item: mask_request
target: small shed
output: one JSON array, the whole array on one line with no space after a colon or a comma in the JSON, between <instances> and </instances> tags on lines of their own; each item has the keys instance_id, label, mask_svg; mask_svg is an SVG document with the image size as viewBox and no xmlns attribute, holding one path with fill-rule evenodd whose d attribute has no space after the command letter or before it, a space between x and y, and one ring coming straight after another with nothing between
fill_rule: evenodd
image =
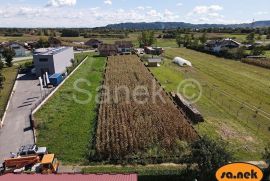
<instances>
[{"instance_id":1,"label":"small shed","mask_svg":"<svg viewBox=\"0 0 270 181\"><path fill-rule=\"evenodd\" d=\"M173 63L177 64L182 67L184 66L188 66L192 67L192 63L189 61L179 57L175 57L173 61Z\"/></svg>"},{"instance_id":2,"label":"small shed","mask_svg":"<svg viewBox=\"0 0 270 181\"><path fill-rule=\"evenodd\" d=\"M150 67L156 67L160 66L161 61L162 62L161 58L149 58L147 61L147 66Z\"/></svg>"}]
</instances>

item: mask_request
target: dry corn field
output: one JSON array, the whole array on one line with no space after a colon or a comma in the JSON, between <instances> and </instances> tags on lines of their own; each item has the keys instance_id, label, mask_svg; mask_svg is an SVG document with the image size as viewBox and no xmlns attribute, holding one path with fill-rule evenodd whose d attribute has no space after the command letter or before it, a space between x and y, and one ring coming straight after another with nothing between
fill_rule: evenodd
<instances>
[{"instance_id":1,"label":"dry corn field","mask_svg":"<svg viewBox=\"0 0 270 181\"><path fill-rule=\"evenodd\" d=\"M165 91L161 87L137 56L115 56L108 58L104 82L104 87L101 92L101 102L99 112L96 136L96 152L99 158L104 159L121 159L139 152L145 152L149 149L156 147L171 153L175 146L177 141L182 140L190 142L198 138L197 133L192 126L184 117L180 110L178 109ZM134 90L137 90L137 94L132 94ZM160 91L159 97L155 94ZM147 88L142 90L142 87Z\"/></svg>"}]
</instances>

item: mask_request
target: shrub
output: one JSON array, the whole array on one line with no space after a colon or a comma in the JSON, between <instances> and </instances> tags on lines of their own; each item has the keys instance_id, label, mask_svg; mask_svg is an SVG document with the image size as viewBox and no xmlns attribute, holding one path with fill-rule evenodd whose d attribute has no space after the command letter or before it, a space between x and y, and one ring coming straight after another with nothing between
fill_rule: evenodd
<instances>
[{"instance_id":1,"label":"shrub","mask_svg":"<svg viewBox=\"0 0 270 181\"><path fill-rule=\"evenodd\" d=\"M244 59L240 60L244 63L245 63L261 67L270 69L270 60L268 59L253 59L247 58L249 59Z\"/></svg>"},{"instance_id":2,"label":"shrub","mask_svg":"<svg viewBox=\"0 0 270 181\"><path fill-rule=\"evenodd\" d=\"M198 177L202 180L214 180L215 176L215 172L222 166L229 163L233 159L232 154L228 151L226 145L228 144L221 142L223 143L216 142L212 140L207 137L204 137L199 140L191 144L191 148L192 154L191 152L190 162L198 165Z\"/></svg>"}]
</instances>

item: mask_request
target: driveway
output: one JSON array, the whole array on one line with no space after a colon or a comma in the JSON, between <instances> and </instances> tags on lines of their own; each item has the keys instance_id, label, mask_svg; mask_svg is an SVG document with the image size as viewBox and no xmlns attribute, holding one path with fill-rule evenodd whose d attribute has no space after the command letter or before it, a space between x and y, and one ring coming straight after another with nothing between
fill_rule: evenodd
<instances>
[{"instance_id":1,"label":"driveway","mask_svg":"<svg viewBox=\"0 0 270 181\"><path fill-rule=\"evenodd\" d=\"M29 117L31 110L35 105L41 98L40 88L39 81L30 75L20 74L15 84L14 92L11 98L10 103L7 110L6 115L2 129L0 129L0 163L4 162L4 159L9 157L10 152L17 152L19 147L23 145L29 144L33 144L34 142L33 132L30 125L30 121Z\"/></svg>"}]
</instances>

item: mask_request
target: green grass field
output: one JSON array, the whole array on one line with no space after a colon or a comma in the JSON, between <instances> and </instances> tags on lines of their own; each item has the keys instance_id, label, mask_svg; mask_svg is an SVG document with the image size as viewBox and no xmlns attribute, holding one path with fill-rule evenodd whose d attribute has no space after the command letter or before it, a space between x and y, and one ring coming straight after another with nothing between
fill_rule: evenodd
<instances>
[{"instance_id":1,"label":"green grass field","mask_svg":"<svg viewBox=\"0 0 270 181\"><path fill-rule=\"evenodd\" d=\"M73 164L72 163L81 164L85 162L87 159L88 152L94 130L94 127L96 119L96 113L97 105L94 99L80 103L77 101L83 101L88 100L88 96L90 93L93 97L97 96L97 92L96 88L101 84L103 72L105 64L105 58L99 57L93 57L91 56L65 83L57 92L35 115L35 119L38 124L38 144L47 146L50 152L55 153L59 159L65 163ZM76 84L79 89L75 90Z\"/></svg>"},{"instance_id":2,"label":"green grass field","mask_svg":"<svg viewBox=\"0 0 270 181\"><path fill-rule=\"evenodd\" d=\"M228 141L237 160L257 160L261 159L261 154L265 145L269 140L270 132L268 128L270 125L270 121L260 116L254 117L256 110L252 111L246 107L242 108L242 102L258 107L268 113L270 113L270 71L266 69L241 63L236 61L229 60L182 48L183 49L167 49L165 55L166 58L164 64L158 68L151 68L151 70L167 91L176 91L179 84L182 80L189 78L197 80L202 86L203 91L202 98L195 104L205 117L205 122L195 126L201 135L207 135L215 139L223 139ZM175 56L179 56L191 61L194 68L181 68L171 62ZM197 91L191 88L187 90L187 94L191 94ZM231 96L225 96L218 91L224 91ZM235 99L241 100L239 104ZM209 92L213 89L212 93Z\"/></svg>"},{"instance_id":3,"label":"green grass field","mask_svg":"<svg viewBox=\"0 0 270 181\"><path fill-rule=\"evenodd\" d=\"M3 85L3 89L0 89L0 119L3 115L5 110L4 110L9 98L10 93L12 90L14 82L15 82L18 69L18 66L14 65L13 67L7 67L3 68L2 73L2 74L5 78L4 84Z\"/></svg>"},{"instance_id":4,"label":"green grass field","mask_svg":"<svg viewBox=\"0 0 270 181\"><path fill-rule=\"evenodd\" d=\"M141 176L145 176L150 175L148 176L160 175L158 176L165 175L167 176L172 175L183 175L183 174L185 171L186 166L182 165L171 165L167 164L169 165L153 165L143 166L139 165L135 166L97 166L85 168L82 171L82 173L91 174L101 173L108 174L114 173L115 174L121 174L136 173Z\"/></svg>"},{"instance_id":5,"label":"green grass field","mask_svg":"<svg viewBox=\"0 0 270 181\"><path fill-rule=\"evenodd\" d=\"M266 57L270 58L270 51L266 51L265 54Z\"/></svg>"}]
</instances>

